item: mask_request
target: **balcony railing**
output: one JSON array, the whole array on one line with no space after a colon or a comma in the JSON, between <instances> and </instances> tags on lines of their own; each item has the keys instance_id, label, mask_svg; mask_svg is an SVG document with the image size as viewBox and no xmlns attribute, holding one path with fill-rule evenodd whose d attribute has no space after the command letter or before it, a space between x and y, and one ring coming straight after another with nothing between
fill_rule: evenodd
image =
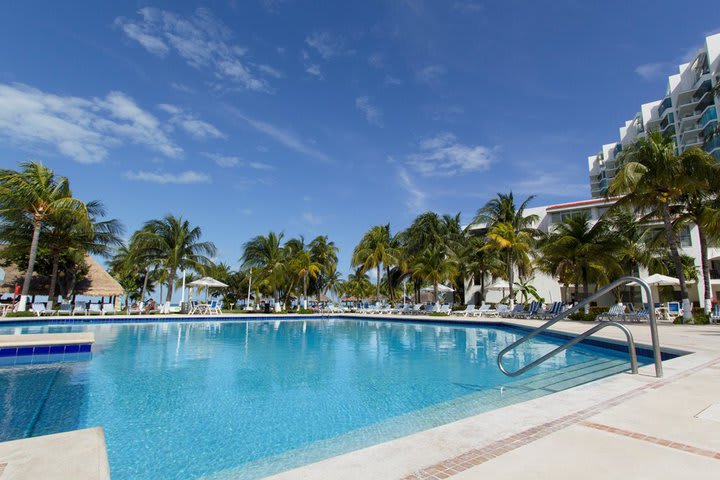
<instances>
[{"instance_id":1,"label":"balcony railing","mask_svg":"<svg viewBox=\"0 0 720 480\"><path fill-rule=\"evenodd\" d=\"M658 110L659 116L662 117L664 113L668 108L672 107L672 101L670 97L666 97L662 102Z\"/></svg>"},{"instance_id":2,"label":"balcony railing","mask_svg":"<svg viewBox=\"0 0 720 480\"><path fill-rule=\"evenodd\" d=\"M715 107L709 107L703 114L700 118L698 122L698 126L704 127L709 121L718 119L717 118L717 112Z\"/></svg>"}]
</instances>

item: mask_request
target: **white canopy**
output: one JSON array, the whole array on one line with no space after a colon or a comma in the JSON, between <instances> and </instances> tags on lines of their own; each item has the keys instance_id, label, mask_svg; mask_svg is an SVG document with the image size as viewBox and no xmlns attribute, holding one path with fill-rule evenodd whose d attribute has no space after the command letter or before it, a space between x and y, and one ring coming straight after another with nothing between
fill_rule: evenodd
<instances>
[{"instance_id":1,"label":"white canopy","mask_svg":"<svg viewBox=\"0 0 720 480\"><path fill-rule=\"evenodd\" d=\"M505 280L501 279L497 279L494 283L487 287L488 290L506 290L510 288L510 287L509 283Z\"/></svg>"},{"instance_id":2,"label":"white canopy","mask_svg":"<svg viewBox=\"0 0 720 480\"><path fill-rule=\"evenodd\" d=\"M679 279L677 278L659 274L654 274L647 277L642 278L648 285L655 286L676 286L680 284ZM638 283L632 282L627 285L632 286L638 286ZM691 281L687 281L687 283L692 283Z\"/></svg>"},{"instance_id":3,"label":"white canopy","mask_svg":"<svg viewBox=\"0 0 720 480\"><path fill-rule=\"evenodd\" d=\"M188 286L195 287L221 288L225 288L229 286L221 282L210 277L204 277L187 284Z\"/></svg>"},{"instance_id":4,"label":"white canopy","mask_svg":"<svg viewBox=\"0 0 720 480\"><path fill-rule=\"evenodd\" d=\"M446 286L442 284L438 284L438 292L441 293L454 292L454 289L450 287ZM421 289L421 291L426 292L434 292L434 288L433 286L429 286Z\"/></svg>"}]
</instances>

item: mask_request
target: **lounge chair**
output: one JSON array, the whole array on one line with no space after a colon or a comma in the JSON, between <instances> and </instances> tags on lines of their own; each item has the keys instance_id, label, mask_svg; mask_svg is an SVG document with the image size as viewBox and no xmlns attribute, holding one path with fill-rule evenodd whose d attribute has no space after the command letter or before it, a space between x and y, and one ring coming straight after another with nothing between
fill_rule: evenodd
<instances>
[{"instance_id":1,"label":"lounge chair","mask_svg":"<svg viewBox=\"0 0 720 480\"><path fill-rule=\"evenodd\" d=\"M528 309L528 310L517 313L516 316L520 318L531 318L537 315L538 312L542 305L540 301L532 301Z\"/></svg>"},{"instance_id":2,"label":"lounge chair","mask_svg":"<svg viewBox=\"0 0 720 480\"><path fill-rule=\"evenodd\" d=\"M519 304L514 306L513 310L508 310L504 312L500 313L500 315L506 318L521 317L528 312L523 304Z\"/></svg>"},{"instance_id":3,"label":"lounge chair","mask_svg":"<svg viewBox=\"0 0 720 480\"><path fill-rule=\"evenodd\" d=\"M98 303L92 303L88 305L88 309L87 313L93 315L103 314L102 313L102 308L100 304Z\"/></svg>"},{"instance_id":4,"label":"lounge chair","mask_svg":"<svg viewBox=\"0 0 720 480\"><path fill-rule=\"evenodd\" d=\"M438 308L437 313L448 315L452 314L451 313L451 309L450 305L444 304L445 305L441 305L439 309Z\"/></svg>"},{"instance_id":5,"label":"lounge chair","mask_svg":"<svg viewBox=\"0 0 720 480\"><path fill-rule=\"evenodd\" d=\"M679 316L683 316L683 311L681 307L679 302L669 302L667 309L667 314L669 321L673 321Z\"/></svg>"},{"instance_id":6,"label":"lounge chair","mask_svg":"<svg viewBox=\"0 0 720 480\"><path fill-rule=\"evenodd\" d=\"M510 310L508 306L509 305L501 304L497 306L496 312L496 316L501 316L503 317L510 313Z\"/></svg>"},{"instance_id":7,"label":"lounge chair","mask_svg":"<svg viewBox=\"0 0 720 480\"><path fill-rule=\"evenodd\" d=\"M405 313L409 314L416 315L422 315L424 312L420 309L422 308L422 304L414 304L412 308L407 312Z\"/></svg>"},{"instance_id":8,"label":"lounge chair","mask_svg":"<svg viewBox=\"0 0 720 480\"><path fill-rule=\"evenodd\" d=\"M57 309L57 314L60 315L66 314L68 315L72 315L73 313L73 305L69 303L62 303L64 304L60 304L58 311Z\"/></svg>"},{"instance_id":9,"label":"lounge chair","mask_svg":"<svg viewBox=\"0 0 720 480\"><path fill-rule=\"evenodd\" d=\"M39 317L42 315L53 315L57 312L54 310L48 310L45 303L35 303L31 305L31 310Z\"/></svg>"},{"instance_id":10,"label":"lounge chair","mask_svg":"<svg viewBox=\"0 0 720 480\"><path fill-rule=\"evenodd\" d=\"M482 304L473 314L474 316L478 316L495 317L499 315L496 309L492 308L492 305L488 304Z\"/></svg>"},{"instance_id":11,"label":"lounge chair","mask_svg":"<svg viewBox=\"0 0 720 480\"><path fill-rule=\"evenodd\" d=\"M649 314L647 306L643 307L640 311L635 311L632 303L628 303L628 312L625 314L624 319L630 321L639 322L645 320L649 320Z\"/></svg>"},{"instance_id":12,"label":"lounge chair","mask_svg":"<svg viewBox=\"0 0 720 480\"><path fill-rule=\"evenodd\" d=\"M543 320L547 318L554 318L558 316L562 312L563 302L553 302L551 307L546 308L542 312L538 313L537 318Z\"/></svg>"},{"instance_id":13,"label":"lounge chair","mask_svg":"<svg viewBox=\"0 0 720 480\"><path fill-rule=\"evenodd\" d=\"M602 313L598 315L596 319L599 321L611 321L624 320L626 313L625 314L626 306L622 304L617 304L612 306L611 306L608 312Z\"/></svg>"},{"instance_id":14,"label":"lounge chair","mask_svg":"<svg viewBox=\"0 0 720 480\"><path fill-rule=\"evenodd\" d=\"M113 304L109 303L102 305L102 314L104 315L107 313L115 313L115 309Z\"/></svg>"},{"instance_id":15,"label":"lounge chair","mask_svg":"<svg viewBox=\"0 0 720 480\"><path fill-rule=\"evenodd\" d=\"M72 311L72 315L78 314L82 314L87 315L87 307L85 302L77 302L74 307Z\"/></svg>"},{"instance_id":16,"label":"lounge chair","mask_svg":"<svg viewBox=\"0 0 720 480\"><path fill-rule=\"evenodd\" d=\"M458 314L463 316L466 317L472 315L474 315L477 310L476 309L474 304L468 304L465 310L457 312Z\"/></svg>"}]
</instances>

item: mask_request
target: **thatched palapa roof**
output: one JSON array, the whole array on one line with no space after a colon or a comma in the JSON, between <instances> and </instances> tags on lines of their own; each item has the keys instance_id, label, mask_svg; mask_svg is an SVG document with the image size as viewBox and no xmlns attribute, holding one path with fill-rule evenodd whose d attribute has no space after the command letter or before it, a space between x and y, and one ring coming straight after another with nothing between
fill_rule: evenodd
<instances>
[{"instance_id":1,"label":"thatched palapa roof","mask_svg":"<svg viewBox=\"0 0 720 480\"><path fill-rule=\"evenodd\" d=\"M74 294L78 295L95 296L114 296L123 295L124 291L120 284L99 264L91 257L87 254L85 261L88 267L87 275L75 287ZM15 264L11 263L8 266L0 267L6 273L0 285L0 293L13 293L16 284L22 285L24 281L24 276ZM30 295L48 295L50 279L47 277L34 274L31 282Z\"/></svg>"}]
</instances>

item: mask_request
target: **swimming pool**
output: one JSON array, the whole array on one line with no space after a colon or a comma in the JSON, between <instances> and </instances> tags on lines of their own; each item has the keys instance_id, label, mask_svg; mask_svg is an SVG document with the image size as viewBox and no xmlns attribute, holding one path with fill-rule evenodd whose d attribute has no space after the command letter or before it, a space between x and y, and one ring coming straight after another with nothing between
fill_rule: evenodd
<instances>
[{"instance_id":1,"label":"swimming pool","mask_svg":"<svg viewBox=\"0 0 720 480\"><path fill-rule=\"evenodd\" d=\"M93 331L96 338L91 359L59 363L0 366L0 397L3 401L0 423L0 441L98 426L105 429L113 479L166 478L256 478L518 402L532 399L628 369L627 353L578 344L517 380L503 376L495 364L497 352L524 332L503 326L440 325L353 319L261 320L244 322L130 323L0 327L0 334ZM540 336L506 358L507 366L516 368L558 345L561 340Z\"/></svg>"}]
</instances>

